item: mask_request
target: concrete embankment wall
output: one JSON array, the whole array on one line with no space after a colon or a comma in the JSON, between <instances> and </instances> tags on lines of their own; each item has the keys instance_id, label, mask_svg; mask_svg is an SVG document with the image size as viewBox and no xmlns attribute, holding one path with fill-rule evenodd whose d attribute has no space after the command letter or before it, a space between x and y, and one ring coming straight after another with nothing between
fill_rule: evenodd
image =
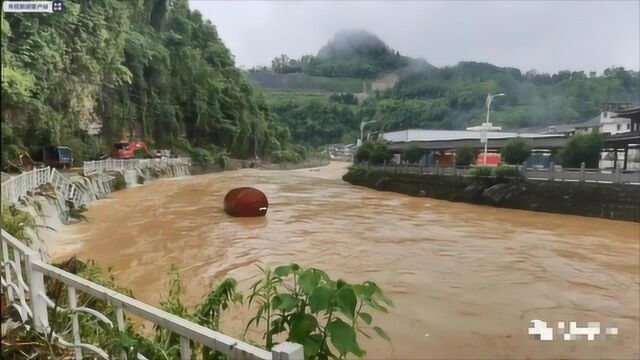
<instances>
[{"instance_id":1,"label":"concrete embankment wall","mask_svg":"<svg viewBox=\"0 0 640 360\"><path fill-rule=\"evenodd\" d=\"M393 174L354 168L344 175L343 180L355 185L359 185L382 191L391 191L414 196L422 196L457 202L464 202L516 209L594 217L618 220L640 222L640 186L631 185L569 182L502 180L490 178L409 174Z\"/></svg>"}]
</instances>

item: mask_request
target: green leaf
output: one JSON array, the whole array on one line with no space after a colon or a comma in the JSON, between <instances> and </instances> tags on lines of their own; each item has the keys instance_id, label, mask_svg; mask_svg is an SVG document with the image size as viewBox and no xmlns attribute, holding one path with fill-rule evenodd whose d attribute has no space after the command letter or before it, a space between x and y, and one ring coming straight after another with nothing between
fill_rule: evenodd
<instances>
[{"instance_id":1,"label":"green leaf","mask_svg":"<svg viewBox=\"0 0 640 360\"><path fill-rule=\"evenodd\" d=\"M335 294L335 290L326 286L319 286L314 289L309 296L308 302L310 309L312 313L317 313L320 311L328 309L331 300Z\"/></svg>"},{"instance_id":2,"label":"green leaf","mask_svg":"<svg viewBox=\"0 0 640 360\"><path fill-rule=\"evenodd\" d=\"M351 349L351 352L358 357L361 358L366 354L366 353L367 352L360 348L356 340L354 343Z\"/></svg>"},{"instance_id":3,"label":"green leaf","mask_svg":"<svg viewBox=\"0 0 640 360\"><path fill-rule=\"evenodd\" d=\"M304 353L305 358L309 358L317 355L321 347L322 339L322 334L313 334L302 339L298 339L296 342L303 345Z\"/></svg>"},{"instance_id":4,"label":"green leaf","mask_svg":"<svg viewBox=\"0 0 640 360\"><path fill-rule=\"evenodd\" d=\"M337 293L337 304L344 314L348 316L351 320L354 317L357 304L357 299L354 292L351 288L347 286L340 289Z\"/></svg>"},{"instance_id":5,"label":"green leaf","mask_svg":"<svg viewBox=\"0 0 640 360\"><path fill-rule=\"evenodd\" d=\"M318 323L315 317L309 314L304 314L296 313L290 317L289 326L289 339L295 342L296 341L301 340L305 338L318 327Z\"/></svg>"},{"instance_id":6,"label":"green leaf","mask_svg":"<svg viewBox=\"0 0 640 360\"><path fill-rule=\"evenodd\" d=\"M373 327L374 330L379 336L388 341L391 342L391 340L387 333L381 328L377 326Z\"/></svg>"},{"instance_id":7,"label":"green leaf","mask_svg":"<svg viewBox=\"0 0 640 360\"><path fill-rule=\"evenodd\" d=\"M363 312L358 313L359 317L363 319L367 325L370 325L372 321L372 317L370 314Z\"/></svg>"},{"instance_id":8,"label":"green leaf","mask_svg":"<svg viewBox=\"0 0 640 360\"><path fill-rule=\"evenodd\" d=\"M343 280L342 279L338 279L337 281L336 288L339 289L345 287L350 285Z\"/></svg>"},{"instance_id":9,"label":"green leaf","mask_svg":"<svg viewBox=\"0 0 640 360\"><path fill-rule=\"evenodd\" d=\"M361 329L359 328L357 328L358 333L359 332L369 339L373 338L372 337Z\"/></svg>"},{"instance_id":10,"label":"green leaf","mask_svg":"<svg viewBox=\"0 0 640 360\"><path fill-rule=\"evenodd\" d=\"M258 309L257 313L255 317L256 325L257 327L259 324L259 322L262 316L262 314L265 308L265 306L260 306Z\"/></svg>"},{"instance_id":11,"label":"green leaf","mask_svg":"<svg viewBox=\"0 0 640 360\"><path fill-rule=\"evenodd\" d=\"M289 265L278 266L274 271L274 274L280 277L285 277L292 273L297 271L299 270L299 266L297 264L293 263Z\"/></svg>"},{"instance_id":12,"label":"green leaf","mask_svg":"<svg viewBox=\"0 0 640 360\"><path fill-rule=\"evenodd\" d=\"M277 310L281 310L287 312L292 310L296 308L299 302L299 299L295 298L293 295L285 293L280 293L273 297L272 302L272 308Z\"/></svg>"},{"instance_id":13,"label":"green leaf","mask_svg":"<svg viewBox=\"0 0 640 360\"><path fill-rule=\"evenodd\" d=\"M357 346L356 339L356 335L354 329L349 325L340 319L338 318L331 321L327 326L327 330L330 336L332 345L338 350L341 355L345 355Z\"/></svg>"},{"instance_id":14,"label":"green leaf","mask_svg":"<svg viewBox=\"0 0 640 360\"><path fill-rule=\"evenodd\" d=\"M298 282L301 290L303 293L308 294L314 289L318 286L319 281L321 275L313 269L308 269L300 274Z\"/></svg>"}]
</instances>

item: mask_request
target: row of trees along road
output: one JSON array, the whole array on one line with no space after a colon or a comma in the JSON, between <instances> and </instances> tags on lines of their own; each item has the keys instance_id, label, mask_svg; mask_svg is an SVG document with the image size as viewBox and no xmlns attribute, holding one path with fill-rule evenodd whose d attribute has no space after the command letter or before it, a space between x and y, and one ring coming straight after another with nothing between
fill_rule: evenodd
<instances>
[{"instance_id":1,"label":"row of trees along road","mask_svg":"<svg viewBox=\"0 0 640 360\"><path fill-rule=\"evenodd\" d=\"M561 164L566 167L578 168L584 162L587 168L597 168L602 147L602 135L596 132L587 134L578 134L571 137L564 148L559 152L554 160L556 164ZM509 165L522 165L531 156L532 148L524 138L518 137L509 140L502 151L502 160ZM369 162L375 164L379 164L392 158L387 145L366 140L356 153L355 158L356 162ZM473 164L478 153L473 149L467 146L456 149L456 166L468 166ZM427 152L416 144L412 144L402 152L402 159L412 163L418 163Z\"/></svg>"}]
</instances>

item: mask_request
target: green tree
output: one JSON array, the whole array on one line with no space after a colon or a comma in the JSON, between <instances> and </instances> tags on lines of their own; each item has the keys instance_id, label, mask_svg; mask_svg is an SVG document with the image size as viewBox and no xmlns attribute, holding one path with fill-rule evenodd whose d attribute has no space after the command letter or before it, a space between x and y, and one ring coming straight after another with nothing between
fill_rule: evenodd
<instances>
[{"instance_id":1,"label":"green tree","mask_svg":"<svg viewBox=\"0 0 640 360\"><path fill-rule=\"evenodd\" d=\"M420 161L425 152L420 146L414 143L414 144L409 145L403 152L403 154L402 158L410 163L416 163Z\"/></svg>"},{"instance_id":2,"label":"green tree","mask_svg":"<svg viewBox=\"0 0 640 360\"><path fill-rule=\"evenodd\" d=\"M380 164L390 159L391 158L391 154L386 144L377 143L371 152L369 157L369 161L373 164Z\"/></svg>"},{"instance_id":3,"label":"green tree","mask_svg":"<svg viewBox=\"0 0 640 360\"><path fill-rule=\"evenodd\" d=\"M563 166L576 168L581 166L581 163L584 162L586 167L591 168L598 168L603 143L601 134L597 132L586 134L578 134L571 137L564 148L560 151L560 156Z\"/></svg>"},{"instance_id":4,"label":"green tree","mask_svg":"<svg viewBox=\"0 0 640 360\"><path fill-rule=\"evenodd\" d=\"M530 145L524 139L520 137L516 137L508 141L505 147L502 151L502 155L503 159L507 164L514 165L521 165L528 159L531 154L532 149Z\"/></svg>"},{"instance_id":5,"label":"green tree","mask_svg":"<svg viewBox=\"0 0 640 360\"><path fill-rule=\"evenodd\" d=\"M213 144L232 156L244 158L253 155L257 137L259 155L286 149L290 143L286 128L270 110L263 96L254 89L234 63L233 57L218 35L216 28L197 11L191 11L187 0L127 2L115 0L91 1L74 0L65 3L65 11L57 16L37 17L2 14L2 101L3 131L8 130L11 136L3 137L2 162L19 150L28 150L51 144L73 145L74 158L80 161L90 154L105 153L107 149L93 150L95 144L110 145L115 140L138 137L153 147L171 149L189 154L192 147L207 149ZM87 133L85 123L102 122L102 132L98 139Z\"/></svg>"},{"instance_id":6,"label":"green tree","mask_svg":"<svg viewBox=\"0 0 640 360\"><path fill-rule=\"evenodd\" d=\"M358 163L369 161L370 158L372 153L376 146L376 143L370 140L365 140L362 144L357 150L355 156L355 161Z\"/></svg>"},{"instance_id":7,"label":"green tree","mask_svg":"<svg viewBox=\"0 0 640 360\"><path fill-rule=\"evenodd\" d=\"M467 166L471 165L475 162L476 154L474 150L470 147L466 146L463 146L457 149L456 150L456 165L461 166Z\"/></svg>"}]
</instances>

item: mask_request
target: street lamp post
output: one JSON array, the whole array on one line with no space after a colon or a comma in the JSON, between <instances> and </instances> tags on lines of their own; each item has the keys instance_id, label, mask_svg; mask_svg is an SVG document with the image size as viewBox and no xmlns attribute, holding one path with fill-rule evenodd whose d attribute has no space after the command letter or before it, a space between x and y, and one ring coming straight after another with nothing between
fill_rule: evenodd
<instances>
[{"instance_id":1,"label":"street lamp post","mask_svg":"<svg viewBox=\"0 0 640 360\"><path fill-rule=\"evenodd\" d=\"M377 122L374 120L370 120L372 121L362 121L360 125L360 139L359 137L357 146L361 146L363 141L363 131L365 126L369 124Z\"/></svg>"},{"instance_id":2,"label":"street lamp post","mask_svg":"<svg viewBox=\"0 0 640 360\"><path fill-rule=\"evenodd\" d=\"M492 95L489 93L486 101L487 105L487 114L486 118L485 127L486 128L484 137L485 143L483 162L483 165L486 165L487 158L488 144L488 130L494 129L493 128L492 124L490 121L490 107L494 97L505 96L505 94L503 93Z\"/></svg>"},{"instance_id":3,"label":"street lamp post","mask_svg":"<svg viewBox=\"0 0 640 360\"><path fill-rule=\"evenodd\" d=\"M487 112L486 118L486 122L479 126L471 127L467 128L467 130L482 131L481 138L481 142L484 142L484 149L483 164L487 165L486 164L487 159L488 143L488 131L493 130L501 130L501 127L494 127L490 121L490 108L493 98L506 95L503 93L493 95L489 93L486 100Z\"/></svg>"}]
</instances>

